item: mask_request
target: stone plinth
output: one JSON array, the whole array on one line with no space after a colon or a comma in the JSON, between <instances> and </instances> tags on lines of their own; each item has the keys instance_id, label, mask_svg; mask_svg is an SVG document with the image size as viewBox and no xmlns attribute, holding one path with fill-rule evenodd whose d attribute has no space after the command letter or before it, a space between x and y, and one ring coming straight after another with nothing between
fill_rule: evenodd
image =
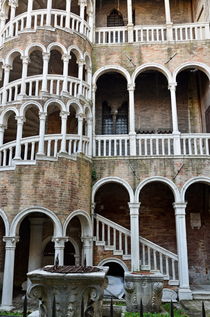
<instances>
[{"instance_id":1,"label":"stone plinth","mask_svg":"<svg viewBox=\"0 0 210 317\"><path fill-rule=\"evenodd\" d=\"M52 315L53 300L55 297L56 317L74 317L81 316L81 308L82 306L85 312L84 316L102 317L102 302L105 283L105 277L109 267L101 267L99 272L83 273L65 273L47 272L43 270L36 270L28 273L28 277L31 282L31 285L28 290L29 296L40 300L40 304L39 311L40 317L51 317Z\"/></svg>"},{"instance_id":2,"label":"stone plinth","mask_svg":"<svg viewBox=\"0 0 210 317\"><path fill-rule=\"evenodd\" d=\"M144 312L159 312L161 303L163 284L163 275L158 273L154 274L150 273L129 273L125 272L125 296L127 308L127 311L131 312L135 312L139 311L140 307L140 303L141 299L143 304Z\"/></svg>"}]
</instances>

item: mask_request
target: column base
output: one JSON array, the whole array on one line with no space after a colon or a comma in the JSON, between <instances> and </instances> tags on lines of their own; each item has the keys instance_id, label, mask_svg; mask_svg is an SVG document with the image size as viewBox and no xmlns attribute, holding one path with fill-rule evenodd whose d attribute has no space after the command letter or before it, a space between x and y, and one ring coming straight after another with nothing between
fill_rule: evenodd
<instances>
[{"instance_id":1,"label":"column base","mask_svg":"<svg viewBox=\"0 0 210 317\"><path fill-rule=\"evenodd\" d=\"M181 287L178 291L179 300L191 300L193 299L192 295L192 291L189 289L181 289Z\"/></svg>"},{"instance_id":2,"label":"column base","mask_svg":"<svg viewBox=\"0 0 210 317\"><path fill-rule=\"evenodd\" d=\"M13 310L15 307L11 305L1 305L0 308L1 311L8 311L8 312Z\"/></svg>"}]
</instances>

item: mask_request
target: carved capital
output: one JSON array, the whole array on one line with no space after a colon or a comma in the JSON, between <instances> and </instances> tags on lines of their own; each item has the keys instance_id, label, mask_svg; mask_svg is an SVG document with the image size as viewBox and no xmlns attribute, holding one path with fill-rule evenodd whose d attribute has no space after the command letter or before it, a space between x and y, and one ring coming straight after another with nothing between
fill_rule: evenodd
<instances>
[{"instance_id":1,"label":"carved capital","mask_svg":"<svg viewBox=\"0 0 210 317\"><path fill-rule=\"evenodd\" d=\"M60 113L60 117L63 119L67 119L67 117L68 117L70 113L65 111L61 111Z\"/></svg>"},{"instance_id":2,"label":"carved capital","mask_svg":"<svg viewBox=\"0 0 210 317\"><path fill-rule=\"evenodd\" d=\"M19 241L19 237L18 236L8 237L10 236L5 236L4 235L3 240L6 244L6 248L13 249L16 247L16 243Z\"/></svg>"},{"instance_id":3,"label":"carved capital","mask_svg":"<svg viewBox=\"0 0 210 317\"><path fill-rule=\"evenodd\" d=\"M16 116L15 119L17 120L17 124L22 124L26 121L25 120L24 116Z\"/></svg>"},{"instance_id":4,"label":"carved capital","mask_svg":"<svg viewBox=\"0 0 210 317\"><path fill-rule=\"evenodd\" d=\"M39 119L41 120L45 120L47 115L47 113L45 112L39 112Z\"/></svg>"},{"instance_id":5,"label":"carved capital","mask_svg":"<svg viewBox=\"0 0 210 317\"><path fill-rule=\"evenodd\" d=\"M49 61L50 55L50 53L44 52L42 53L43 59L43 60L48 61Z\"/></svg>"}]
</instances>

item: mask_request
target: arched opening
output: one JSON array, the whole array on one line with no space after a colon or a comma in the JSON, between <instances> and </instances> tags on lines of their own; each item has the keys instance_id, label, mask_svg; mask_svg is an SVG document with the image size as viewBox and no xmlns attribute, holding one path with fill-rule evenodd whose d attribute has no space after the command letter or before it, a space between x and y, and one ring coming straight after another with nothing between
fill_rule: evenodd
<instances>
[{"instance_id":1,"label":"arched opening","mask_svg":"<svg viewBox=\"0 0 210 317\"><path fill-rule=\"evenodd\" d=\"M76 0L72 0L71 3L71 12L79 16L80 14L80 6L78 5L78 1Z\"/></svg>"},{"instance_id":2,"label":"arched opening","mask_svg":"<svg viewBox=\"0 0 210 317\"><path fill-rule=\"evenodd\" d=\"M19 0L18 2L18 6L16 8L15 12L15 16L17 16L25 12L27 12L27 5L28 7L27 3L28 1L23 0Z\"/></svg>"},{"instance_id":3,"label":"arched opening","mask_svg":"<svg viewBox=\"0 0 210 317\"><path fill-rule=\"evenodd\" d=\"M54 230L52 220L46 215L42 213L38 212L34 212L29 214L23 219L21 221L19 228L19 232L15 233L19 236L19 241L16 246L15 257L14 285L16 292L20 292L23 288L25 291L27 276L27 272L40 268L43 264L53 264L48 262L44 257L44 253L42 247L42 245L45 239L53 236Z\"/></svg>"},{"instance_id":4,"label":"arched opening","mask_svg":"<svg viewBox=\"0 0 210 317\"><path fill-rule=\"evenodd\" d=\"M70 220L70 221L67 227L66 234L66 236L70 238L70 241L65 244L64 255L64 261L65 265L82 265L86 259L84 258L83 245L81 238L82 238L82 229L80 219L76 216ZM71 241L74 241L74 245L73 245ZM77 249L74 247L77 246Z\"/></svg>"},{"instance_id":5,"label":"arched opening","mask_svg":"<svg viewBox=\"0 0 210 317\"><path fill-rule=\"evenodd\" d=\"M39 135L39 110L36 106L32 105L31 105L27 107L25 114L25 121L23 127L23 138L33 136Z\"/></svg>"},{"instance_id":6,"label":"arched opening","mask_svg":"<svg viewBox=\"0 0 210 317\"><path fill-rule=\"evenodd\" d=\"M79 262L79 257L77 260L77 257L75 249L73 244L69 241L65 243L64 258L64 265L73 265L77 264L74 262Z\"/></svg>"},{"instance_id":7,"label":"arched opening","mask_svg":"<svg viewBox=\"0 0 210 317\"><path fill-rule=\"evenodd\" d=\"M76 117L76 111L74 107L71 107L70 112L70 114L67 119L67 134L77 134L78 132L78 121Z\"/></svg>"},{"instance_id":8,"label":"arched opening","mask_svg":"<svg viewBox=\"0 0 210 317\"><path fill-rule=\"evenodd\" d=\"M70 76L78 78L78 68L77 57L71 50L70 57L68 67L68 76Z\"/></svg>"},{"instance_id":9,"label":"arched opening","mask_svg":"<svg viewBox=\"0 0 210 317\"><path fill-rule=\"evenodd\" d=\"M61 122L60 111L60 107L56 104L50 104L48 107L47 113L46 128L46 133L49 134L60 134L61 132Z\"/></svg>"},{"instance_id":10,"label":"arched opening","mask_svg":"<svg viewBox=\"0 0 210 317\"><path fill-rule=\"evenodd\" d=\"M53 9L64 10L65 12L66 8L66 1L62 0L52 0L52 7Z\"/></svg>"},{"instance_id":11,"label":"arched opening","mask_svg":"<svg viewBox=\"0 0 210 317\"><path fill-rule=\"evenodd\" d=\"M119 264L117 259L113 261L114 260L109 259L102 265L104 266L108 266L109 268L107 275L108 280L108 284L105 290L104 291L104 296L107 297L122 298L124 294L124 269L121 264Z\"/></svg>"},{"instance_id":12,"label":"arched opening","mask_svg":"<svg viewBox=\"0 0 210 317\"><path fill-rule=\"evenodd\" d=\"M120 26L124 26L124 23L122 14L119 10L115 9L113 9L107 17L107 26L110 27Z\"/></svg>"},{"instance_id":13,"label":"arched opening","mask_svg":"<svg viewBox=\"0 0 210 317\"><path fill-rule=\"evenodd\" d=\"M206 74L197 68L195 67L191 67L180 72L177 76L177 88L176 92L177 104L178 119L179 127L179 131L185 133L193 133L210 132L210 108L209 101L210 97L209 80Z\"/></svg>"},{"instance_id":14,"label":"arched opening","mask_svg":"<svg viewBox=\"0 0 210 317\"><path fill-rule=\"evenodd\" d=\"M10 82L14 81L15 80L20 79L22 76L22 62L20 53L16 52L18 53L14 53L12 57L11 55L12 63L12 69L10 70L9 81Z\"/></svg>"},{"instance_id":15,"label":"arched opening","mask_svg":"<svg viewBox=\"0 0 210 317\"><path fill-rule=\"evenodd\" d=\"M7 118L6 123L6 128L4 132L4 139L3 144L16 140L17 124L17 120L15 119L16 115L13 111L10 111L6 114Z\"/></svg>"},{"instance_id":16,"label":"arched opening","mask_svg":"<svg viewBox=\"0 0 210 317\"><path fill-rule=\"evenodd\" d=\"M3 242L3 238L5 235L5 226L3 220L0 215L0 300L1 298L2 288L3 284L3 280L4 266L5 250L5 243Z\"/></svg>"},{"instance_id":17,"label":"arched opening","mask_svg":"<svg viewBox=\"0 0 210 317\"><path fill-rule=\"evenodd\" d=\"M43 255L42 266L51 265L55 264L54 263L54 257L55 251L54 246L54 242L50 241L49 241L45 247L43 251Z\"/></svg>"},{"instance_id":18,"label":"arched opening","mask_svg":"<svg viewBox=\"0 0 210 317\"><path fill-rule=\"evenodd\" d=\"M146 134L151 133L172 133L172 119L171 110L170 93L168 89L168 83L167 79L161 72L154 70L148 70L140 73L136 79L135 96L135 109L136 131L138 133Z\"/></svg>"},{"instance_id":19,"label":"arched opening","mask_svg":"<svg viewBox=\"0 0 210 317\"><path fill-rule=\"evenodd\" d=\"M29 56L28 73L27 75L29 76L33 76L42 74L43 72L43 62L42 51L37 49L31 52Z\"/></svg>"},{"instance_id":20,"label":"arched opening","mask_svg":"<svg viewBox=\"0 0 210 317\"><path fill-rule=\"evenodd\" d=\"M109 0L105 1L96 0L96 27L112 27L123 26L127 24L127 4L126 0L114 1Z\"/></svg>"},{"instance_id":21,"label":"arched opening","mask_svg":"<svg viewBox=\"0 0 210 317\"><path fill-rule=\"evenodd\" d=\"M63 73L63 65L62 56L61 52L55 49L54 49L50 51L50 56L48 70L48 74L53 74L62 75Z\"/></svg>"},{"instance_id":22,"label":"arched opening","mask_svg":"<svg viewBox=\"0 0 210 317\"><path fill-rule=\"evenodd\" d=\"M34 0L33 3L33 10L46 9L47 7L47 0L40 0L42 1L38 0Z\"/></svg>"},{"instance_id":23,"label":"arched opening","mask_svg":"<svg viewBox=\"0 0 210 317\"><path fill-rule=\"evenodd\" d=\"M194 288L199 288L199 285L209 291L210 289L210 264L209 260L210 256L210 193L210 185L198 182L193 184L187 189L185 199L187 203L186 210L187 243L188 251L189 274L191 287Z\"/></svg>"},{"instance_id":24,"label":"arched opening","mask_svg":"<svg viewBox=\"0 0 210 317\"><path fill-rule=\"evenodd\" d=\"M128 99L127 82L125 78L120 74L116 72L111 72L104 74L97 80L96 103L96 134L128 134Z\"/></svg>"}]
</instances>

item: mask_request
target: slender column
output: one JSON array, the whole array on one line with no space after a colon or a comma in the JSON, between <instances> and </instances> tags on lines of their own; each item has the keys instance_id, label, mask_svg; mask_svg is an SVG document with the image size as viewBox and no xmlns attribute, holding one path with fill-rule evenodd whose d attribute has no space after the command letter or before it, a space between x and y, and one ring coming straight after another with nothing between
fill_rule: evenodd
<instances>
[{"instance_id":1,"label":"slender column","mask_svg":"<svg viewBox=\"0 0 210 317\"><path fill-rule=\"evenodd\" d=\"M92 130L93 146L93 156L97 155L96 154L96 148L95 133L95 103L96 93L97 87L98 86L94 85L92 87L92 111L93 121L92 125L93 124Z\"/></svg>"},{"instance_id":2,"label":"slender column","mask_svg":"<svg viewBox=\"0 0 210 317\"><path fill-rule=\"evenodd\" d=\"M20 95L21 97L25 96L26 92L26 82L25 82L26 80L28 68L29 58L30 57L24 56L21 57L22 61L22 73L21 88Z\"/></svg>"},{"instance_id":3,"label":"slender column","mask_svg":"<svg viewBox=\"0 0 210 317\"><path fill-rule=\"evenodd\" d=\"M78 78L80 82L79 87L79 95L83 94L82 93L82 89L83 77L83 67L85 62L83 61L85 60L79 60L78 65Z\"/></svg>"},{"instance_id":4,"label":"slender column","mask_svg":"<svg viewBox=\"0 0 210 317\"><path fill-rule=\"evenodd\" d=\"M6 126L2 124L0 124L0 146L2 146L3 145L4 133Z\"/></svg>"},{"instance_id":5,"label":"slender column","mask_svg":"<svg viewBox=\"0 0 210 317\"><path fill-rule=\"evenodd\" d=\"M71 57L69 55L65 54L62 56L63 64L63 75L64 79L63 84L63 92L68 92L67 88L68 76L68 69L69 61Z\"/></svg>"},{"instance_id":6,"label":"slender column","mask_svg":"<svg viewBox=\"0 0 210 317\"><path fill-rule=\"evenodd\" d=\"M13 21L15 17L16 8L18 5L18 0L9 0L9 1L8 5L9 4L11 8L10 16L10 20L9 35L11 37L13 37L13 33L14 29Z\"/></svg>"},{"instance_id":7,"label":"slender column","mask_svg":"<svg viewBox=\"0 0 210 317\"><path fill-rule=\"evenodd\" d=\"M91 67L87 67L87 82L89 86L89 89L88 98L91 99L91 91L92 77L92 72Z\"/></svg>"},{"instance_id":8,"label":"slender column","mask_svg":"<svg viewBox=\"0 0 210 317\"><path fill-rule=\"evenodd\" d=\"M89 41L90 40L92 43L94 40L94 23L93 12L92 10L88 10L88 23L90 27Z\"/></svg>"},{"instance_id":9,"label":"slender column","mask_svg":"<svg viewBox=\"0 0 210 317\"><path fill-rule=\"evenodd\" d=\"M83 114L79 114L77 117L78 121L78 135L80 138L78 150L78 152L82 152L82 148L83 134Z\"/></svg>"},{"instance_id":10,"label":"slender column","mask_svg":"<svg viewBox=\"0 0 210 317\"><path fill-rule=\"evenodd\" d=\"M128 22L127 26L128 30L128 42L131 43L133 42L133 24L132 9L132 0L127 0L127 8Z\"/></svg>"},{"instance_id":11,"label":"slender column","mask_svg":"<svg viewBox=\"0 0 210 317\"><path fill-rule=\"evenodd\" d=\"M40 122L39 129L39 144L38 151L37 155L41 155L41 156L45 155L44 146L45 127L45 125L47 113L43 112L40 112L39 115Z\"/></svg>"},{"instance_id":12,"label":"slender column","mask_svg":"<svg viewBox=\"0 0 210 317\"><path fill-rule=\"evenodd\" d=\"M82 237L81 239L83 243L83 265L92 266L93 264L93 238L91 237Z\"/></svg>"},{"instance_id":13,"label":"slender column","mask_svg":"<svg viewBox=\"0 0 210 317\"><path fill-rule=\"evenodd\" d=\"M5 25L6 19L6 17L3 11L2 13L1 11L0 16L0 31L1 33Z\"/></svg>"},{"instance_id":14,"label":"slender column","mask_svg":"<svg viewBox=\"0 0 210 317\"><path fill-rule=\"evenodd\" d=\"M135 86L131 85L129 87L128 85L129 99L129 127L130 145L130 154L135 156L136 154L136 140L135 123L135 111L134 96Z\"/></svg>"},{"instance_id":15,"label":"slender column","mask_svg":"<svg viewBox=\"0 0 210 317\"><path fill-rule=\"evenodd\" d=\"M57 257L58 257L59 263L60 266L64 265L64 254L65 242L69 241L67 237L53 237L52 240L54 242L55 252L55 262Z\"/></svg>"},{"instance_id":16,"label":"slender column","mask_svg":"<svg viewBox=\"0 0 210 317\"><path fill-rule=\"evenodd\" d=\"M85 11L85 7L87 4L86 0L80 0L78 4L79 4L80 8L80 16L81 20L80 29L80 33L83 34L84 32L84 21L85 15L84 17Z\"/></svg>"},{"instance_id":17,"label":"slender column","mask_svg":"<svg viewBox=\"0 0 210 317\"><path fill-rule=\"evenodd\" d=\"M185 214L186 203L174 203L173 206L174 206L176 222L176 229L177 247L178 257L179 279L180 283L179 294L179 299L182 300L187 300L192 299L192 293L189 286L189 280L188 261L187 248L186 229L186 225Z\"/></svg>"},{"instance_id":18,"label":"slender column","mask_svg":"<svg viewBox=\"0 0 210 317\"><path fill-rule=\"evenodd\" d=\"M26 27L27 29L31 29L31 15L33 8L33 0L28 0L27 14L27 18Z\"/></svg>"},{"instance_id":19,"label":"slender column","mask_svg":"<svg viewBox=\"0 0 210 317\"><path fill-rule=\"evenodd\" d=\"M13 289L14 272L14 268L15 252L16 244L19 240L19 237L8 237L4 236L3 241L6 243L5 248L5 254L4 273L3 280L2 299L1 310L7 310L7 311L12 309Z\"/></svg>"},{"instance_id":20,"label":"slender column","mask_svg":"<svg viewBox=\"0 0 210 317\"><path fill-rule=\"evenodd\" d=\"M43 55L43 73L42 88L42 93L46 93L47 91L47 78L48 70L48 66L50 55L49 53L45 53L41 54Z\"/></svg>"},{"instance_id":21,"label":"slender column","mask_svg":"<svg viewBox=\"0 0 210 317\"><path fill-rule=\"evenodd\" d=\"M176 95L176 84L174 83L170 84L169 83L169 87L171 99L171 103L172 119L173 130L174 144L174 154L176 155L180 155L181 153L180 137L180 133L178 129L178 119L177 112Z\"/></svg>"},{"instance_id":22,"label":"slender column","mask_svg":"<svg viewBox=\"0 0 210 317\"><path fill-rule=\"evenodd\" d=\"M62 111L60 115L62 120L61 127L61 132L62 136L61 147L60 152L65 153L66 153L66 138L67 124L67 120L69 113L70 112L66 112Z\"/></svg>"},{"instance_id":23,"label":"slender column","mask_svg":"<svg viewBox=\"0 0 210 317\"><path fill-rule=\"evenodd\" d=\"M140 258L139 243L140 245L139 238L139 211L140 203L129 203L130 213L130 220L131 240L131 270L134 271L138 271L140 267Z\"/></svg>"},{"instance_id":24,"label":"slender column","mask_svg":"<svg viewBox=\"0 0 210 317\"><path fill-rule=\"evenodd\" d=\"M4 76L3 91L2 101L2 105L5 105L7 102L7 95L6 86L7 86L9 82L10 70L13 68L10 65L6 64L2 67L4 70Z\"/></svg>"},{"instance_id":25,"label":"slender column","mask_svg":"<svg viewBox=\"0 0 210 317\"><path fill-rule=\"evenodd\" d=\"M21 160L21 143L23 128L24 121L24 117L20 116L16 116L17 124L17 128L16 141L16 145L15 156L14 160Z\"/></svg>"},{"instance_id":26,"label":"slender column","mask_svg":"<svg viewBox=\"0 0 210 317\"><path fill-rule=\"evenodd\" d=\"M65 27L69 29L70 27L70 20L71 6L71 0L66 0L66 16Z\"/></svg>"},{"instance_id":27,"label":"slender column","mask_svg":"<svg viewBox=\"0 0 210 317\"><path fill-rule=\"evenodd\" d=\"M47 26L51 26L51 14L52 4L52 0L47 0L47 11L46 24Z\"/></svg>"},{"instance_id":28,"label":"slender column","mask_svg":"<svg viewBox=\"0 0 210 317\"><path fill-rule=\"evenodd\" d=\"M93 122L92 118L87 118L87 131L88 129L87 133L89 140L88 155L91 156L92 156L93 145L92 132L93 126Z\"/></svg>"},{"instance_id":29,"label":"slender column","mask_svg":"<svg viewBox=\"0 0 210 317\"><path fill-rule=\"evenodd\" d=\"M28 268L28 272L29 272L36 269L41 268L42 264L42 248L40 247L42 244L42 234L43 228L44 218L31 218L29 219L30 223L30 240L29 253Z\"/></svg>"},{"instance_id":30,"label":"slender column","mask_svg":"<svg viewBox=\"0 0 210 317\"><path fill-rule=\"evenodd\" d=\"M171 20L170 5L170 4L169 0L164 0L165 11L166 23L167 40L169 41L173 40L173 35L172 28L173 24Z\"/></svg>"}]
</instances>

